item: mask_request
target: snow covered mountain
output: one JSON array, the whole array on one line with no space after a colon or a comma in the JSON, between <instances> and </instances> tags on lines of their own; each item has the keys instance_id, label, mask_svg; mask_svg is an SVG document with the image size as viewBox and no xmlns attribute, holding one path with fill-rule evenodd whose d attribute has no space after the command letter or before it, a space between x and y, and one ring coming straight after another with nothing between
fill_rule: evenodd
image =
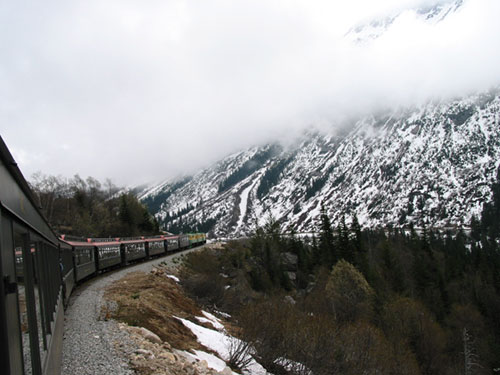
<instances>
[{"instance_id":1,"label":"snow covered mountain","mask_svg":"<svg viewBox=\"0 0 500 375\"><path fill-rule=\"evenodd\" d=\"M404 22L403 18L409 15L430 25L435 25L444 20L449 16L453 14L462 7L464 0L447 0L435 3L431 5L409 9L401 9L383 17L371 20L367 23L363 23L352 28L346 33L346 39L354 43L366 43L378 38L385 34L389 28L399 21Z\"/></svg>"},{"instance_id":2,"label":"snow covered mountain","mask_svg":"<svg viewBox=\"0 0 500 375\"><path fill-rule=\"evenodd\" d=\"M417 108L396 110L360 119L333 134L306 134L293 145L285 147L277 143L252 148L227 157L212 167L200 171L193 176L167 182L147 189L140 194L140 199L148 205L161 222L173 229L180 229L185 225L209 232L214 236L241 236L249 233L258 225L262 225L271 215L282 222L285 230L304 232L317 230L322 203L335 224L342 214L356 215L363 226L405 226L409 224L442 227L468 225L473 215L479 216L483 203L491 199L491 185L496 179L500 163L500 89L492 91L446 102L432 102Z\"/></svg>"}]
</instances>

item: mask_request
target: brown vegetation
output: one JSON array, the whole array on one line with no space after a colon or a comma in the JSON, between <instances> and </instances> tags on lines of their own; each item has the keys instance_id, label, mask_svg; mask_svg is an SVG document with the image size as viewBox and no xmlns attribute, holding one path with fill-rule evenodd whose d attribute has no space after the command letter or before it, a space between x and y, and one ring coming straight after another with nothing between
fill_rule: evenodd
<instances>
[{"instance_id":1,"label":"brown vegetation","mask_svg":"<svg viewBox=\"0 0 500 375\"><path fill-rule=\"evenodd\" d=\"M160 272L152 273L133 272L111 285L105 292L105 299L116 302L116 308L106 312L107 316L134 326L144 327L155 333L164 341L170 343L173 347L184 350L195 349L202 349L191 331L182 324L175 316L183 318L190 318L201 315L201 311L194 302L185 295L177 283Z\"/></svg>"}]
</instances>

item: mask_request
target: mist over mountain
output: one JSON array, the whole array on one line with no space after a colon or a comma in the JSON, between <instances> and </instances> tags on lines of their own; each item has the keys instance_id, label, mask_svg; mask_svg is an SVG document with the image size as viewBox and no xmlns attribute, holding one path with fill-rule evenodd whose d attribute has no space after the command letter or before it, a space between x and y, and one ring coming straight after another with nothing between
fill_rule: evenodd
<instances>
[{"instance_id":1,"label":"mist over mountain","mask_svg":"<svg viewBox=\"0 0 500 375\"><path fill-rule=\"evenodd\" d=\"M257 146L243 149L194 174L145 189L140 196L166 228L174 231L203 230L217 237L235 237L247 235L272 217L280 221L286 231L308 232L317 230L320 213L323 206L334 222L356 215L361 225L368 227L409 226L443 228L468 226L473 218L480 216L483 204L491 200L491 186L496 180L500 163L499 92L495 79L472 75L465 65L467 60L453 58L452 50L460 47L460 42L450 50L441 49L442 43L461 39L460 28L465 26L474 4L461 0L407 2L375 17L371 13L368 19L347 30L340 42L352 63L351 73L360 67L359 75L349 76L349 89L338 76L339 90L330 114L313 123L311 130L299 132L291 125L289 135L276 136ZM472 87L480 87L487 82L496 89L482 89L470 93ZM364 57L372 64L356 66ZM446 66L446 72L437 66Z\"/></svg>"},{"instance_id":2,"label":"mist over mountain","mask_svg":"<svg viewBox=\"0 0 500 375\"><path fill-rule=\"evenodd\" d=\"M387 111L358 119L341 131L330 134L316 132L306 133L293 144L281 145L279 141L268 145L254 147L226 157L214 165L188 177L171 181L146 189L140 194L140 198L167 228L179 230L197 229L209 232L214 236L241 236L251 233L257 225L263 225L270 215L282 222L284 230L304 232L316 231L322 204L335 223L344 214L348 218L355 214L363 226L408 226L457 227L468 226L473 216L480 217L483 203L491 200L491 184L495 182L500 164L500 91L496 89L454 100L428 103L418 107Z\"/></svg>"},{"instance_id":3,"label":"mist over mountain","mask_svg":"<svg viewBox=\"0 0 500 375\"><path fill-rule=\"evenodd\" d=\"M57 0L40 3L29 1L1 4L0 22L9 32L0 34L0 131L24 173L29 176L38 171L68 178L76 172L103 180L110 178L118 185L134 185L171 178L183 173L192 174L231 153L278 140L282 142L312 127L324 132L345 123L346 119L364 117L386 108L419 106L432 99L467 95L500 84L499 0L356 0L337 2L322 0L254 0L202 2L190 0L135 2L89 0L69 3Z\"/></svg>"}]
</instances>

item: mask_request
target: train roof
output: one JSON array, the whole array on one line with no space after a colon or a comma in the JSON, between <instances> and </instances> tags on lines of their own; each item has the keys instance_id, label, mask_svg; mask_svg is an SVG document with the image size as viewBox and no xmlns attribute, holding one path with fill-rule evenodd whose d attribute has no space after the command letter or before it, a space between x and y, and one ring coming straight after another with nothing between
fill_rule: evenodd
<instances>
[{"instance_id":1,"label":"train roof","mask_svg":"<svg viewBox=\"0 0 500 375\"><path fill-rule=\"evenodd\" d=\"M0 179L1 183L0 196L0 203L1 207L21 221L28 225L32 230L46 239L56 245L58 241L57 237L41 212L39 207L27 182L1 136L0 137Z\"/></svg>"},{"instance_id":2,"label":"train roof","mask_svg":"<svg viewBox=\"0 0 500 375\"><path fill-rule=\"evenodd\" d=\"M60 242L62 242L70 245L73 246L84 247L82 246L89 247L93 247L94 245L94 243L89 242L85 241L81 241L65 240L61 238L60 237Z\"/></svg>"},{"instance_id":3,"label":"train roof","mask_svg":"<svg viewBox=\"0 0 500 375\"><path fill-rule=\"evenodd\" d=\"M137 243L144 243L148 241L148 239L130 239L126 240L120 240L120 243L126 244Z\"/></svg>"},{"instance_id":4,"label":"train roof","mask_svg":"<svg viewBox=\"0 0 500 375\"><path fill-rule=\"evenodd\" d=\"M170 236L168 237L163 235L159 236L143 237L114 238L85 238L65 235L61 235L59 239L61 242L67 244L71 246L98 246L115 245L136 243L155 242L162 242L167 239L176 239L180 236Z\"/></svg>"},{"instance_id":5,"label":"train roof","mask_svg":"<svg viewBox=\"0 0 500 375\"><path fill-rule=\"evenodd\" d=\"M117 241L106 241L104 242L90 242L89 244L93 246L99 246L97 247L112 245L118 245L118 246L123 242Z\"/></svg>"},{"instance_id":6,"label":"train roof","mask_svg":"<svg viewBox=\"0 0 500 375\"><path fill-rule=\"evenodd\" d=\"M159 238L145 238L145 241L150 242L162 242L166 239L168 238L166 237L163 237Z\"/></svg>"}]
</instances>

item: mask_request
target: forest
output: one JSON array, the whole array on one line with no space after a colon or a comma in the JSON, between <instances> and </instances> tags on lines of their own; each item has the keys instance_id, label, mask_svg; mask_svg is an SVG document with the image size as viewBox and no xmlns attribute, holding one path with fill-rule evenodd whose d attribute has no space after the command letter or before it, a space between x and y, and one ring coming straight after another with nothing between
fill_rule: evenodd
<instances>
[{"instance_id":1,"label":"forest","mask_svg":"<svg viewBox=\"0 0 500 375\"><path fill-rule=\"evenodd\" d=\"M124 237L159 233L159 225L157 221L148 211L145 206L138 201L134 194L124 192L109 180L103 183L92 177L84 179L77 175L69 179L37 173L31 177L30 185L37 203L43 214L51 226L57 233L85 237Z\"/></svg>"},{"instance_id":2,"label":"forest","mask_svg":"<svg viewBox=\"0 0 500 375\"><path fill-rule=\"evenodd\" d=\"M187 291L201 302L231 314L240 330L240 336L252 349L257 360L269 371L275 374L390 374L491 374L500 372L500 184L493 185L493 202L484 205L481 218L474 219L470 229L444 232L426 228L406 228L361 229L355 216L342 219L333 226L323 209L317 237L301 238L295 235L282 235L279 222L271 219L248 240L228 243L224 249L199 252L188 255L182 274L182 282ZM243 367L235 357L234 365Z\"/></svg>"}]
</instances>

